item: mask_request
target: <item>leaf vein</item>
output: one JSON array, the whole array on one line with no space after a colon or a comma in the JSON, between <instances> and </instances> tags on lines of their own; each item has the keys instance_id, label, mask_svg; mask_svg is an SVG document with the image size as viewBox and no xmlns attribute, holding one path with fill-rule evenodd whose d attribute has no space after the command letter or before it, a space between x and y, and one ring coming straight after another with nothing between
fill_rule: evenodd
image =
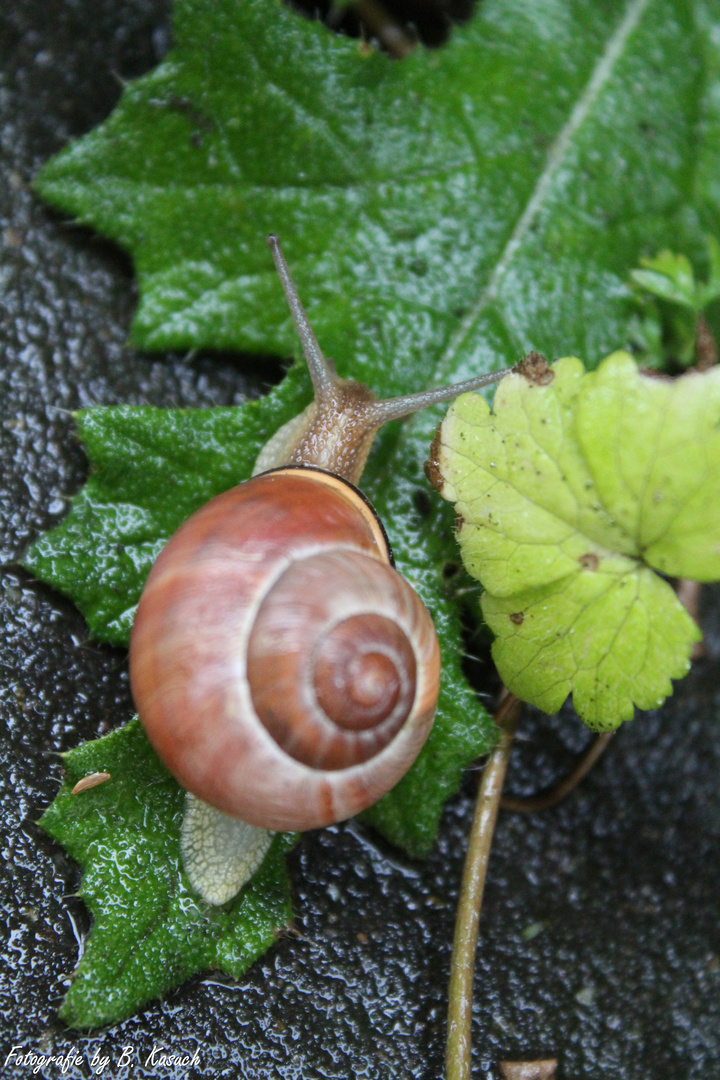
<instances>
[{"instance_id":1,"label":"leaf vein","mask_svg":"<svg viewBox=\"0 0 720 1080\"><path fill-rule=\"evenodd\" d=\"M464 319L451 339L438 364L438 372L444 374L451 366L460 349L471 335L485 309L497 299L502 279L549 196L555 179L560 170L574 138L588 117L604 86L609 79L630 37L652 0L630 0L623 18L610 38L606 49L594 69L585 90L578 100L567 121L550 149L546 164L486 285L473 308Z\"/></svg>"}]
</instances>

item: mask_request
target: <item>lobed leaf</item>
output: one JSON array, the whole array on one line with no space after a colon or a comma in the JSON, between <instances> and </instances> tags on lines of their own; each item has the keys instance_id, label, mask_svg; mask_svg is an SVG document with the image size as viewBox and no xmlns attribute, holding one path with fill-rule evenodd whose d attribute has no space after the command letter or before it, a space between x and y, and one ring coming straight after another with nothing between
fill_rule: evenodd
<instances>
[{"instance_id":1,"label":"lobed leaf","mask_svg":"<svg viewBox=\"0 0 720 1080\"><path fill-rule=\"evenodd\" d=\"M701 634L660 573L706 581L720 578L720 517L716 485L720 464L720 370L689 374L673 382L642 376L628 353L615 353L589 374L575 357L558 361L540 383L519 374L507 376L497 389L493 410L477 395L465 395L452 406L442 426L436 456L444 497L455 503L461 522L458 537L466 567L485 587L480 606L496 638L492 653L505 684L518 696L552 713L571 692L578 714L593 728L607 731L632 718L635 706L646 709L658 706L671 691L671 680L688 672L691 647Z\"/></svg>"},{"instance_id":2,"label":"lobed leaf","mask_svg":"<svg viewBox=\"0 0 720 1080\"><path fill-rule=\"evenodd\" d=\"M94 470L83 488L73 500L70 514L54 529L41 537L25 552L24 565L40 578L69 594L82 610L95 636L116 645L127 646L136 607L146 578L162 547L180 525L210 499L250 476L260 448L278 426L302 410L312 396L306 371L296 368L270 395L239 408L175 410L127 406L88 409L76 415L77 430Z\"/></svg>"},{"instance_id":3,"label":"lobed leaf","mask_svg":"<svg viewBox=\"0 0 720 1080\"><path fill-rule=\"evenodd\" d=\"M59 1015L72 1027L88 1028L115 1022L199 971L216 967L237 978L271 946L292 917L289 883L283 856L296 840L291 834L277 836L259 871L233 901L218 908L211 907L194 894L181 867L179 846L184 794L151 749L137 720L115 732L63 755L66 776L58 795L39 823L84 869L79 895L85 900L94 918L92 931ZM97 771L110 773L110 780L75 796L71 792L78 779Z\"/></svg>"}]
</instances>

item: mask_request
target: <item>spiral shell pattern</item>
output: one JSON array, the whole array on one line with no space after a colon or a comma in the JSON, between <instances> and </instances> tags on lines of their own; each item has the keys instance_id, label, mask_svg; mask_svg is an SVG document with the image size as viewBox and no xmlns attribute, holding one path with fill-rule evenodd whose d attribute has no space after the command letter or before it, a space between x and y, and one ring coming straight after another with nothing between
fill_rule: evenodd
<instances>
[{"instance_id":1,"label":"spiral shell pattern","mask_svg":"<svg viewBox=\"0 0 720 1080\"><path fill-rule=\"evenodd\" d=\"M341 479L314 469L284 469L258 476L207 503L174 535L153 567L139 605L131 643L131 684L140 718L157 752L182 785L202 800L249 823L273 830L310 829L352 816L381 798L407 771L427 738L435 712L439 679L439 649L431 619L416 593L392 567L383 531L361 494Z\"/></svg>"}]
</instances>

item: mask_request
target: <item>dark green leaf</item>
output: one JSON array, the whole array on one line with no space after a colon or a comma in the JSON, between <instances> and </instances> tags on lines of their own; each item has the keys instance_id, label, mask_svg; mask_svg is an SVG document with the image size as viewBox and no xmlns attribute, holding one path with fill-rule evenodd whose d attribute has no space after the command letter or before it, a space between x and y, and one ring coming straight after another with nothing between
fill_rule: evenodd
<instances>
[{"instance_id":1,"label":"dark green leaf","mask_svg":"<svg viewBox=\"0 0 720 1080\"><path fill-rule=\"evenodd\" d=\"M39 577L72 596L97 637L118 645L127 645L136 605L149 570L166 541L193 512L219 493L249 477L259 449L279 425L303 409L311 394L306 371L294 370L271 395L242 407L207 410L168 410L128 406L90 409L77 415L78 432L94 468L88 482L73 501L71 513L58 527L39 539L25 555L24 564Z\"/></svg>"},{"instance_id":2,"label":"dark green leaf","mask_svg":"<svg viewBox=\"0 0 720 1080\"><path fill-rule=\"evenodd\" d=\"M60 1014L71 1027L86 1028L115 1022L197 972L216 967L237 978L272 944L292 916L284 854L295 840L291 835L278 835L257 874L233 901L218 908L212 908L194 895L180 866L179 835L184 795L153 752L136 720L118 731L63 755L66 774L62 789L39 823L84 869L80 894L94 915L94 925ZM74 796L70 793L78 779L100 770L110 774L109 781Z\"/></svg>"}]
</instances>

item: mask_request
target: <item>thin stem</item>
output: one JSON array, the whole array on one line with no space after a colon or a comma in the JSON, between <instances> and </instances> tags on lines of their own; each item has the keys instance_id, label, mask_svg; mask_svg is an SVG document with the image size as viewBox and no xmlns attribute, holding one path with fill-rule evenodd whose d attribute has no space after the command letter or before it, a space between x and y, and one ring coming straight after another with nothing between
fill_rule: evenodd
<instances>
[{"instance_id":1,"label":"thin stem","mask_svg":"<svg viewBox=\"0 0 720 1080\"><path fill-rule=\"evenodd\" d=\"M473 985L479 921L491 845L520 705L514 695L508 693L494 717L500 729L500 737L487 762L481 780L462 879L454 938L449 989L448 1031L446 1055L446 1080L471 1080L471 1030Z\"/></svg>"},{"instance_id":2,"label":"thin stem","mask_svg":"<svg viewBox=\"0 0 720 1080\"><path fill-rule=\"evenodd\" d=\"M695 622L699 627L699 612L702 583L689 579L678 579L675 586L677 598ZM706 646L704 640L700 639L693 644L690 660L695 661L705 657L706 653Z\"/></svg>"},{"instance_id":3,"label":"thin stem","mask_svg":"<svg viewBox=\"0 0 720 1080\"><path fill-rule=\"evenodd\" d=\"M695 365L698 370L704 371L718 364L718 347L710 326L704 314L700 313L697 318L695 332Z\"/></svg>"},{"instance_id":4,"label":"thin stem","mask_svg":"<svg viewBox=\"0 0 720 1080\"><path fill-rule=\"evenodd\" d=\"M296 329L302 345L303 352L317 397L329 392L333 389L336 383L333 367L324 356L310 324L280 245L279 237L271 233L267 238Z\"/></svg>"},{"instance_id":5,"label":"thin stem","mask_svg":"<svg viewBox=\"0 0 720 1080\"><path fill-rule=\"evenodd\" d=\"M501 807L510 811L530 813L545 810L557 804L566 798L579 784L591 770L607 748L615 733L614 731L595 736L587 750L583 752L571 772L559 782L548 789L535 795L527 797L506 796L501 799Z\"/></svg>"}]
</instances>

